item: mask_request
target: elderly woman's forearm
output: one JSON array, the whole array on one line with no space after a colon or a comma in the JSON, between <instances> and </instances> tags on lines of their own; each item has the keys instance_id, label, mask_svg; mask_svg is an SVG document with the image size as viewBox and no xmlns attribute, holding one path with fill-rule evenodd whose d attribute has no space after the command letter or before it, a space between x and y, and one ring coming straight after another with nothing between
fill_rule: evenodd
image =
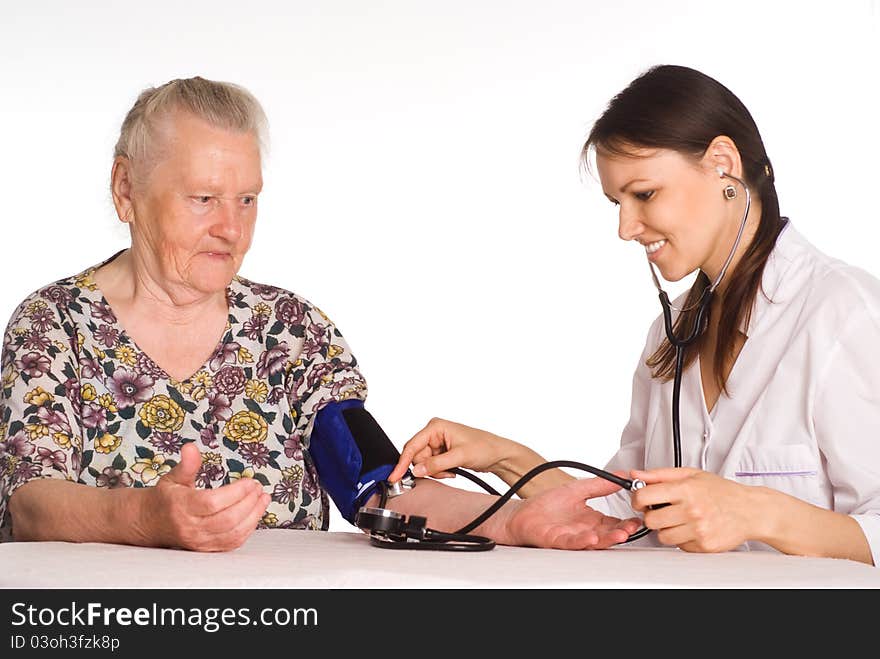
<instances>
[{"instance_id":1,"label":"elderly woman's forearm","mask_svg":"<svg viewBox=\"0 0 880 659\"><path fill-rule=\"evenodd\" d=\"M454 532L468 524L496 501L498 497L448 486L430 479L417 479L417 485L408 493L390 500L386 507L407 515L418 515L426 517L428 527L443 532ZM506 528L507 517L520 502L512 500L470 533L488 537L500 544L511 544Z\"/></svg>"},{"instance_id":2,"label":"elderly woman's forearm","mask_svg":"<svg viewBox=\"0 0 880 659\"><path fill-rule=\"evenodd\" d=\"M144 545L148 544L147 535L143 533L141 512L147 491L130 488L111 489L95 488L63 480L46 478L30 481L14 492L9 503L9 510L12 518L13 538L18 541L46 541L97 542Z\"/></svg>"}]
</instances>

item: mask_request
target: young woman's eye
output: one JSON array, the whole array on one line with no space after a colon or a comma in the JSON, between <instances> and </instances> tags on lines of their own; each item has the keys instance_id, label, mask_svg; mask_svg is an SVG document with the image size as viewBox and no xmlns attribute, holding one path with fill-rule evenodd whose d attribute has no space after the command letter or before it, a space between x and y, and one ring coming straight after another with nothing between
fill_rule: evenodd
<instances>
[{"instance_id":1,"label":"young woman's eye","mask_svg":"<svg viewBox=\"0 0 880 659\"><path fill-rule=\"evenodd\" d=\"M650 191L638 192L634 193L634 196L641 201L648 201L654 194L654 190L648 190Z\"/></svg>"}]
</instances>

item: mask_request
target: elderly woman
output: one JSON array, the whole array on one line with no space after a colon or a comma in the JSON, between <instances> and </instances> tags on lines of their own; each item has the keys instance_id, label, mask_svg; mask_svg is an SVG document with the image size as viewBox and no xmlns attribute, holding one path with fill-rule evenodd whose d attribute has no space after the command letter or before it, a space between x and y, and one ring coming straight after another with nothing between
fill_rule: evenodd
<instances>
[{"instance_id":1,"label":"elderly woman","mask_svg":"<svg viewBox=\"0 0 880 659\"><path fill-rule=\"evenodd\" d=\"M257 101L239 86L194 78L144 90L123 122L112 168L111 192L119 219L130 227L131 245L105 260L30 294L13 313L4 338L0 436L0 539L106 542L217 551L239 547L256 528L327 529L328 491L349 521L358 505L374 503L378 495L358 482L341 483L334 472L348 450L321 417L336 407L363 408L367 386L342 335L318 308L288 290L253 282L236 275L252 240L261 186L261 139L265 119ZM598 548L621 542L638 527L636 521L606 517L584 506L584 500L618 489L596 478L564 485L527 501L511 501L474 531L501 543L567 548ZM453 531L478 516L495 498L425 480L387 506L427 516L431 528ZM385 479L392 469L396 455L372 474Z\"/></svg>"}]
</instances>

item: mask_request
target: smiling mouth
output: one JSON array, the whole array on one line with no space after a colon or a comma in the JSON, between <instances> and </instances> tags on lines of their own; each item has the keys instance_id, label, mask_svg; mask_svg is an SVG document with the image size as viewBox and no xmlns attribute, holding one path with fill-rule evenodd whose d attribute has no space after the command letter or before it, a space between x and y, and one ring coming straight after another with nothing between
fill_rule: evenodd
<instances>
[{"instance_id":1,"label":"smiling mouth","mask_svg":"<svg viewBox=\"0 0 880 659\"><path fill-rule=\"evenodd\" d=\"M644 245L646 251L649 255L654 253L664 246L668 242L664 239Z\"/></svg>"},{"instance_id":2,"label":"smiling mouth","mask_svg":"<svg viewBox=\"0 0 880 659\"><path fill-rule=\"evenodd\" d=\"M655 261L658 256L658 252L667 244L667 239L663 239L647 243L643 243L647 259L650 261Z\"/></svg>"}]
</instances>

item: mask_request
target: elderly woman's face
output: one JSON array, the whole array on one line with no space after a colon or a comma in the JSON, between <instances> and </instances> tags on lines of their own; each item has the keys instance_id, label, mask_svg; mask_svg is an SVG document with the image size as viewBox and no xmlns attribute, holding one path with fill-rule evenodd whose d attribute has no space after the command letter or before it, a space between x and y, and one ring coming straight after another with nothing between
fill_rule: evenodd
<instances>
[{"instance_id":1,"label":"elderly woman's face","mask_svg":"<svg viewBox=\"0 0 880 659\"><path fill-rule=\"evenodd\" d=\"M256 137L249 133L236 133L217 128L191 115L178 113L169 118L161 148L161 158L132 196L136 219L132 225L133 237L148 253L157 275L168 283L206 293L224 290L240 267L252 239L257 207L257 196L262 187L260 151Z\"/></svg>"}]
</instances>

